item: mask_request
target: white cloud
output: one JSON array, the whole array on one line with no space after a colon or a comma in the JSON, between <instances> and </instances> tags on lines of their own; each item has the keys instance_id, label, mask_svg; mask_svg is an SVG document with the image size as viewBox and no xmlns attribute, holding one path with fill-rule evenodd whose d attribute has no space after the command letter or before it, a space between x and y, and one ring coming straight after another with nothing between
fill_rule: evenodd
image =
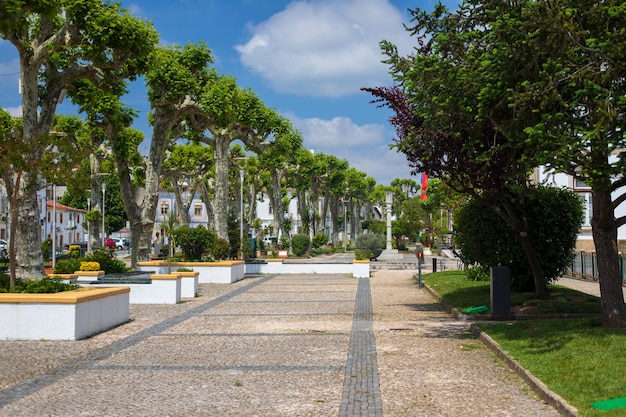
<instances>
[{"instance_id":1,"label":"white cloud","mask_svg":"<svg viewBox=\"0 0 626 417\"><path fill-rule=\"evenodd\" d=\"M12 107L2 108L6 111L12 116L15 117L21 117L22 115L22 107L20 106L18 107Z\"/></svg>"},{"instance_id":2,"label":"white cloud","mask_svg":"<svg viewBox=\"0 0 626 417\"><path fill-rule=\"evenodd\" d=\"M349 148L357 146L370 147L387 141L387 133L384 126L379 124L372 124L358 125L350 119L346 117L335 117L330 120L326 120L318 118L311 118L303 119L289 113L287 116L295 127L302 132L305 142L306 148L333 149L334 152L339 148Z\"/></svg>"},{"instance_id":3,"label":"white cloud","mask_svg":"<svg viewBox=\"0 0 626 417\"><path fill-rule=\"evenodd\" d=\"M380 52L379 41L386 39L398 45L401 51L408 51L411 38L403 29L403 15L386 0L308 0L291 2L285 9L263 22L251 27L252 37L246 44L236 46L242 64L257 72L278 91L304 95L335 97L356 93L364 86L389 84L388 67L380 62L384 57Z\"/></svg>"},{"instance_id":4,"label":"white cloud","mask_svg":"<svg viewBox=\"0 0 626 417\"><path fill-rule=\"evenodd\" d=\"M293 114L287 114L286 116L298 130L302 132L305 149L312 149L317 153L325 153L348 161L350 166L376 179L378 184L389 185L394 178L410 178L410 169L404 155L389 148L389 140L392 136L392 132L382 124L370 124L358 125L348 118L344 117L336 117L330 120L315 118L300 118Z\"/></svg>"}]
</instances>

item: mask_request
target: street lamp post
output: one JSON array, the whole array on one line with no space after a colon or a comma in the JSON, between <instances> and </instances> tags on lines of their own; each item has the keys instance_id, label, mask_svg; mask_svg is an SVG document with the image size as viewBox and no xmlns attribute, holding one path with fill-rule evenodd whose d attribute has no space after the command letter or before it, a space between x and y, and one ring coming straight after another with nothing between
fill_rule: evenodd
<instances>
[{"instance_id":1,"label":"street lamp post","mask_svg":"<svg viewBox=\"0 0 626 417\"><path fill-rule=\"evenodd\" d=\"M244 207L243 198L243 194L244 174L245 174L243 166L240 166L240 212L240 252L242 259L244 250L243 245L243 225L244 221L243 214ZM246 161L248 157L235 157L234 160Z\"/></svg>"},{"instance_id":2,"label":"street lamp post","mask_svg":"<svg viewBox=\"0 0 626 417\"><path fill-rule=\"evenodd\" d=\"M54 268L56 261L56 241L57 237L56 232L56 186L54 183L52 187L52 192L53 218L52 227L53 225L52 236L52 268Z\"/></svg>"},{"instance_id":3,"label":"street lamp post","mask_svg":"<svg viewBox=\"0 0 626 417\"><path fill-rule=\"evenodd\" d=\"M244 207L243 198L243 191L244 173L244 169L240 167L240 243L242 254L242 258L243 256L243 211Z\"/></svg>"},{"instance_id":4,"label":"street lamp post","mask_svg":"<svg viewBox=\"0 0 626 417\"><path fill-rule=\"evenodd\" d=\"M102 248L104 248L105 238L105 197L106 185L103 179L101 183L102 197Z\"/></svg>"},{"instance_id":5,"label":"street lamp post","mask_svg":"<svg viewBox=\"0 0 626 417\"><path fill-rule=\"evenodd\" d=\"M87 223L87 252L91 252L91 236L90 225L90 221L85 222ZM91 210L91 199L90 194L87 199L87 203L88 211L89 213Z\"/></svg>"},{"instance_id":6,"label":"street lamp post","mask_svg":"<svg viewBox=\"0 0 626 417\"><path fill-rule=\"evenodd\" d=\"M386 242L386 250L392 250L392 228L391 213L393 198L392 192L388 191L386 193L386 205L387 217L386 215L387 224L386 233L387 231Z\"/></svg>"}]
</instances>

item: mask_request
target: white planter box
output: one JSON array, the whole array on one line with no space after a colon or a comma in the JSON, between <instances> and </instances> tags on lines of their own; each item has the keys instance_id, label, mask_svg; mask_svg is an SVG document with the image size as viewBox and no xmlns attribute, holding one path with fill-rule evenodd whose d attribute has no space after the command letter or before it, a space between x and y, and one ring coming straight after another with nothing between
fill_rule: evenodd
<instances>
[{"instance_id":1,"label":"white planter box","mask_svg":"<svg viewBox=\"0 0 626 417\"><path fill-rule=\"evenodd\" d=\"M174 273L181 277L181 298L194 298L198 292L198 280L199 272L195 271L191 272L181 272L177 271Z\"/></svg>"},{"instance_id":2,"label":"white planter box","mask_svg":"<svg viewBox=\"0 0 626 417\"><path fill-rule=\"evenodd\" d=\"M0 294L0 317L5 317L0 322L0 339L17 340L78 340L99 333L116 326L129 320L129 287L119 287L117 288L81 288L76 290L52 294Z\"/></svg>"},{"instance_id":3,"label":"white planter box","mask_svg":"<svg viewBox=\"0 0 626 417\"><path fill-rule=\"evenodd\" d=\"M74 274L76 277L78 282L87 282L94 281L100 279L105 275L105 271L75 271Z\"/></svg>"},{"instance_id":4,"label":"white planter box","mask_svg":"<svg viewBox=\"0 0 626 417\"><path fill-rule=\"evenodd\" d=\"M281 259L271 259L265 264L255 263L245 264L245 273L248 274L348 274L358 278L370 277L370 264L369 260L355 260L349 264L330 264L308 263L283 263Z\"/></svg>"},{"instance_id":5,"label":"white planter box","mask_svg":"<svg viewBox=\"0 0 626 417\"><path fill-rule=\"evenodd\" d=\"M117 284L104 282L101 284L95 283L85 284L86 286L93 287L103 286L110 287L121 286L130 288L130 295L129 300L130 304L175 304L181 302L181 277L177 274L151 274L151 283L122 283Z\"/></svg>"},{"instance_id":6,"label":"white planter box","mask_svg":"<svg viewBox=\"0 0 626 417\"><path fill-rule=\"evenodd\" d=\"M171 265L172 274L179 268L190 268L199 273L198 278L198 283L231 283L236 282L244 278L245 270L244 261L237 260L233 261L199 262L173 262ZM165 274L168 270L168 262L159 260L159 261L137 262L137 270L144 272L150 272L158 274Z\"/></svg>"}]
</instances>

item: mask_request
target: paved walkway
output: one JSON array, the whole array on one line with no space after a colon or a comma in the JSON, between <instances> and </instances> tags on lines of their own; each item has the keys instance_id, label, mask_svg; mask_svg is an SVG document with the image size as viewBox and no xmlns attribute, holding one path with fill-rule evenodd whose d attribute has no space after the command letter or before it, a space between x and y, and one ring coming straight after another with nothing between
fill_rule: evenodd
<instances>
[{"instance_id":1,"label":"paved walkway","mask_svg":"<svg viewBox=\"0 0 626 417\"><path fill-rule=\"evenodd\" d=\"M327 275L276 275L248 278L232 285L202 285L200 297L175 305L131 306L131 322L83 341L0 341L0 416L347 416L558 416L557 412L527 391L526 385L467 332L467 324L454 321L411 279L414 271L377 271L370 280Z\"/></svg>"}]
</instances>

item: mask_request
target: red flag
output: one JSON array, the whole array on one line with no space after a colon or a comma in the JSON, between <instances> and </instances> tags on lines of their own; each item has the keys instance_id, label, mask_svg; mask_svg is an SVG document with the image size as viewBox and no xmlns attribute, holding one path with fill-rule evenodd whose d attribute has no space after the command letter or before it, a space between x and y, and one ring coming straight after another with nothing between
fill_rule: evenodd
<instances>
[{"instance_id":1,"label":"red flag","mask_svg":"<svg viewBox=\"0 0 626 417\"><path fill-rule=\"evenodd\" d=\"M426 173L422 173L421 182L421 198L422 200L426 200L428 198L426 193L428 188L428 176Z\"/></svg>"}]
</instances>

